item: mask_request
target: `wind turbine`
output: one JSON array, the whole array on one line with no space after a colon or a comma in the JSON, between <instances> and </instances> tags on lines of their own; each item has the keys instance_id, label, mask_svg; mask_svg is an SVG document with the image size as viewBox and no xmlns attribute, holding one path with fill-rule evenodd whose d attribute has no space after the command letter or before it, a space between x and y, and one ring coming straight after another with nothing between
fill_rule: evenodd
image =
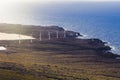
<instances>
[{"instance_id":1,"label":"wind turbine","mask_svg":"<svg viewBox=\"0 0 120 80\"><path fill-rule=\"evenodd\" d=\"M31 38L33 35L33 31L31 34ZM33 42L32 38L30 42L32 43Z\"/></svg>"},{"instance_id":2,"label":"wind turbine","mask_svg":"<svg viewBox=\"0 0 120 80\"><path fill-rule=\"evenodd\" d=\"M40 30L39 39L41 42L42 40L42 34Z\"/></svg>"},{"instance_id":3,"label":"wind turbine","mask_svg":"<svg viewBox=\"0 0 120 80\"><path fill-rule=\"evenodd\" d=\"M56 31L56 37L58 40L59 36L59 31Z\"/></svg>"},{"instance_id":4,"label":"wind turbine","mask_svg":"<svg viewBox=\"0 0 120 80\"><path fill-rule=\"evenodd\" d=\"M19 40L19 46L21 43L21 37L20 33L18 34Z\"/></svg>"},{"instance_id":5,"label":"wind turbine","mask_svg":"<svg viewBox=\"0 0 120 80\"><path fill-rule=\"evenodd\" d=\"M51 38L51 33L52 32L48 31L48 40L52 39Z\"/></svg>"},{"instance_id":6,"label":"wind turbine","mask_svg":"<svg viewBox=\"0 0 120 80\"><path fill-rule=\"evenodd\" d=\"M66 38L66 31L64 31L64 38Z\"/></svg>"}]
</instances>

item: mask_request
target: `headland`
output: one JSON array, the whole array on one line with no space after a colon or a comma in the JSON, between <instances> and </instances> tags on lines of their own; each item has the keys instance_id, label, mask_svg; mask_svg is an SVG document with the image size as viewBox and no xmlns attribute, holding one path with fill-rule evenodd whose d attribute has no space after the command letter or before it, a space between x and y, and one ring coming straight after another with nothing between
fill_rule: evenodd
<instances>
[{"instance_id":1,"label":"headland","mask_svg":"<svg viewBox=\"0 0 120 80\"><path fill-rule=\"evenodd\" d=\"M8 41L4 40L1 40L0 43L1 46L4 46L8 49L4 51L0 51L0 79L3 80L19 80L69 80L119 80L120 78L120 62L119 58L118 61L116 58L120 57L119 55L110 52L111 48L110 47L105 45L106 43L99 39L93 39L95 38L89 39L84 39L76 38L79 36L83 36L79 33L74 31L64 30L64 28L57 26L40 26L30 25L10 24L0 24L0 32L4 33L15 34L20 34L24 35L31 36L36 39L20 40L12 40Z\"/></svg>"}]
</instances>

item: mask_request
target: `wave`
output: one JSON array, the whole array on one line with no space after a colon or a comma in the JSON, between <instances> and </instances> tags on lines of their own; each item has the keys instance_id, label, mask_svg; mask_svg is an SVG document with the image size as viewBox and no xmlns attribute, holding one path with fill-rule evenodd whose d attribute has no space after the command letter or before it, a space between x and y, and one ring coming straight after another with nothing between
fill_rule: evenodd
<instances>
[{"instance_id":1,"label":"wave","mask_svg":"<svg viewBox=\"0 0 120 80\"><path fill-rule=\"evenodd\" d=\"M108 51L111 52L114 54L120 55L119 52L118 48L112 44L108 41L102 40L102 42L105 42L105 46L108 46L112 49L110 50ZM88 39L92 37L89 37L89 36L85 34L81 34L82 36L77 37L80 39Z\"/></svg>"},{"instance_id":2,"label":"wave","mask_svg":"<svg viewBox=\"0 0 120 80\"><path fill-rule=\"evenodd\" d=\"M76 37L79 39L88 39L89 38L88 35L79 33L83 36Z\"/></svg>"},{"instance_id":3,"label":"wave","mask_svg":"<svg viewBox=\"0 0 120 80\"><path fill-rule=\"evenodd\" d=\"M107 46L109 46L113 52L114 50L115 52L116 48L115 46L113 46L110 42L108 42L104 45Z\"/></svg>"},{"instance_id":4,"label":"wave","mask_svg":"<svg viewBox=\"0 0 120 80\"><path fill-rule=\"evenodd\" d=\"M108 42L104 45L107 46L108 46L112 49L108 51L111 52L114 54L116 54L120 55L119 52L118 48L110 43L111 42Z\"/></svg>"}]
</instances>

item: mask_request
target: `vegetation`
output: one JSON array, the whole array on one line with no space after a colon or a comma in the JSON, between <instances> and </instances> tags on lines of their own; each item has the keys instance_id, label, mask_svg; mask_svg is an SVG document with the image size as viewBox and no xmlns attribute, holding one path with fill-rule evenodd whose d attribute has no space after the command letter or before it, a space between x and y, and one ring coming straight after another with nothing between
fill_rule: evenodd
<instances>
[{"instance_id":1,"label":"vegetation","mask_svg":"<svg viewBox=\"0 0 120 80\"><path fill-rule=\"evenodd\" d=\"M50 40L52 41L41 41L43 42L36 41L32 42L34 43L29 43L29 41L23 41L21 45L16 45L19 43L16 41L12 42L7 42L8 46L8 51L1 51L0 54L0 80L119 80L120 78L120 67L119 60L115 60L110 58L105 58L101 56L98 56L95 51L90 48L90 49L87 48L85 49L85 46L81 45L81 46L79 46L75 43L69 43L69 41L56 40L56 41ZM82 49L82 46L84 47L84 49Z\"/></svg>"},{"instance_id":2,"label":"vegetation","mask_svg":"<svg viewBox=\"0 0 120 80\"><path fill-rule=\"evenodd\" d=\"M120 60L112 59L114 58L109 58L112 54L110 53L108 58L106 51L109 50L109 47L104 45L100 40L94 39L84 39L67 38L63 38L59 39L54 39L41 41L35 40L31 43L30 44L30 40L23 40L19 46L18 41L0 41L0 45L5 46L3 45L7 45L7 51L0 51L0 80L120 80ZM13 29L12 24L10 31L8 27L5 27L5 24L3 24L4 28L2 27L0 30L2 32L8 31L10 33L16 31L15 28L17 29L19 28L14 27ZM24 32L24 34L26 34L30 31L25 31L28 29L23 29L22 27L18 27L22 29L19 29ZM34 31L39 31L39 29L29 29L31 30L35 33Z\"/></svg>"}]
</instances>

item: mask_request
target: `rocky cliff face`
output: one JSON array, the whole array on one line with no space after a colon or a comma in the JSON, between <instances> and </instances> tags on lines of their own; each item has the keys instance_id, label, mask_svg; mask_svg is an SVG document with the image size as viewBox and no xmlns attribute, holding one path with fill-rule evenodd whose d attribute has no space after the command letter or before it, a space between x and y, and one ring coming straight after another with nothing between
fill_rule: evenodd
<instances>
[{"instance_id":1,"label":"rocky cliff face","mask_svg":"<svg viewBox=\"0 0 120 80\"><path fill-rule=\"evenodd\" d=\"M0 32L13 33L22 34L32 36L35 38L37 39L35 40L40 40L41 37L42 41L44 41L51 40L51 43L53 39L53 41L57 41L60 40L62 42L72 43L72 45L75 44L73 45L77 45L77 46L82 48L83 49L93 50L97 52L100 55L108 57L115 58L119 56L120 55L116 55L110 52L108 52L112 49L108 46L105 46L105 42L104 42L99 39L76 39L76 37L81 36L83 36L80 33L72 31L66 30L64 30L64 28L57 26L40 26L28 25L12 24L0 24Z\"/></svg>"}]
</instances>

